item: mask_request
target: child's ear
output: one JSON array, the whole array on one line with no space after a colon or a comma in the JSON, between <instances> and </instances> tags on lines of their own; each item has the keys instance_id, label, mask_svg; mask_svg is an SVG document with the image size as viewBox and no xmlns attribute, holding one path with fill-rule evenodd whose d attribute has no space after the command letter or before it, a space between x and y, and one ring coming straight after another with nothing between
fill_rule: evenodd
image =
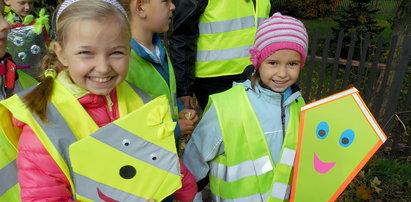
<instances>
[{"instance_id":1,"label":"child's ear","mask_svg":"<svg viewBox=\"0 0 411 202\"><path fill-rule=\"evenodd\" d=\"M141 18L145 18L146 16L146 7L147 3L143 0L134 0L135 4L131 5L133 6L132 10L133 8L132 12L134 12Z\"/></svg>"},{"instance_id":2,"label":"child's ear","mask_svg":"<svg viewBox=\"0 0 411 202\"><path fill-rule=\"evenodd\" d=\"M67 66L68 66L68 65L63 53L63 47L58 43L60 42L54 42L53 47L54 51L57 56L58 59L62 65Z\"/></svg>"}]
</instances>

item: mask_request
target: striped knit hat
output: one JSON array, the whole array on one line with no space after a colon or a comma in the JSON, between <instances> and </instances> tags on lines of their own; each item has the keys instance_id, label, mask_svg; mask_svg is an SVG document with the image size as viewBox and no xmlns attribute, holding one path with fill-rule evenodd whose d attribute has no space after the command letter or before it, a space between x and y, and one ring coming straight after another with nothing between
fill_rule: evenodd
<instances>
[{"instance_id":1,"label":"striped knit hat","mask_svg":"<svg viewBox=\"0 0 411 202\"><path fill-rule=\"evenodd\" d=\"M305 28L304 24L300 21L294 18L289 16L282 15L278 12L271 17L265 20L259 27L256 33L256 38L254 43L254 47L250 51L251 56L250 60L252 61L254 67L258 69L263 61L277 50L286 49L294 50L300 53L301 57L301 69L304 65L307 54L308 42L308 35Z\"/></svg>"}]
</instances>

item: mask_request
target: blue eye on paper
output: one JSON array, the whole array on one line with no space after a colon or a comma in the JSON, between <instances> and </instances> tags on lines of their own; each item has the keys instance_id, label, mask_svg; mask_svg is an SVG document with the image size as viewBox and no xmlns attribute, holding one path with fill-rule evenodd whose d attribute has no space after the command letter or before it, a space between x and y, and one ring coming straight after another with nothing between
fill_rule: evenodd
<instances>
[{"instance_id":1,"label":"blue eye on paper","mask_svg":"<svg viewBox=\"0 0 411 202\"><path fill-rule=\"evenodd\" d=\"M341 135L339 141L340 145L344 147L347 147L351 145L355 138L355 134L353 130L349 129L347 130L345 130Z\"/></svg>"},{"instance_id":2,"label":"blue eye on paper","mask_svg":"<svg viewBox=\"0 0 411 202\"><path fill-rule=\"evenodd\" d=\"M317 127L316 132L317 137L320 139L324 139L328 136L329 128L328 123L324 122L320 122Z\"/></svg>"}]
</instances>

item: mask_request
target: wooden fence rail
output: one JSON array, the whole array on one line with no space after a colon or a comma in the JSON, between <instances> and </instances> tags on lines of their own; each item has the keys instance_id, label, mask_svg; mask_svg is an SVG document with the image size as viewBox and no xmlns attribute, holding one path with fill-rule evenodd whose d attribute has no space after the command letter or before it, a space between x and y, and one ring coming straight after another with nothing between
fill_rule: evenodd
<instances>
[{"instance_id":1,"label":"wooden fence rail","mask_svg":"<svg viewBox=\"0 0 411 202\"><path fill-rule=\"evenodd\" d=\"M314 101L351 87L356 87L378 122L389 137L388 144L392 144L392 149L401 149L397 146L401 145L406 151L411 153L411 140L410 136L411 114L411 36L405 37L401 46L401 50L396 50L397 46L398 37L394 36L388 44L385 44L383 37L378 38L374 43L370 37L370 34L365 34L363 38L359 40L356 32L351 32L349 41L344 41L344 32L339 32L337 38L333 39L331 30L328 30L325 37L319 36L318 31L312 34L310 41L309 54L307 58L307 63L302 72L299 83L302 89L303 95L307 102ZM342 55L342 49L343 51L346 55Z\"/></svg>"}]
</instances>

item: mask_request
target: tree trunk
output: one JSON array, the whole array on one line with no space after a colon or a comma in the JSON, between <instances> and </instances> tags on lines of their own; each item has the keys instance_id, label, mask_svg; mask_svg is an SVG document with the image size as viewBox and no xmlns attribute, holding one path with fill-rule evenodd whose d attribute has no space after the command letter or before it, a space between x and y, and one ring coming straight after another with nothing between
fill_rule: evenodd
<instances>
[{"instance_id":1,"label":"tree trunk","mask_svg":"<svg viewBox=\"0 0 411 202\"><path fill-rule=\"evenodd\" d=\"M394 19L392 27L392 36L397 35L399 36L396 51L396 57L394 57L394 64L397 64L399 58L398 57L402 47L401 48L404 39L406 35L411 35L411 1L409 0L402 0L398 8L397 9Z\"/></svg>"}]
</instances>

